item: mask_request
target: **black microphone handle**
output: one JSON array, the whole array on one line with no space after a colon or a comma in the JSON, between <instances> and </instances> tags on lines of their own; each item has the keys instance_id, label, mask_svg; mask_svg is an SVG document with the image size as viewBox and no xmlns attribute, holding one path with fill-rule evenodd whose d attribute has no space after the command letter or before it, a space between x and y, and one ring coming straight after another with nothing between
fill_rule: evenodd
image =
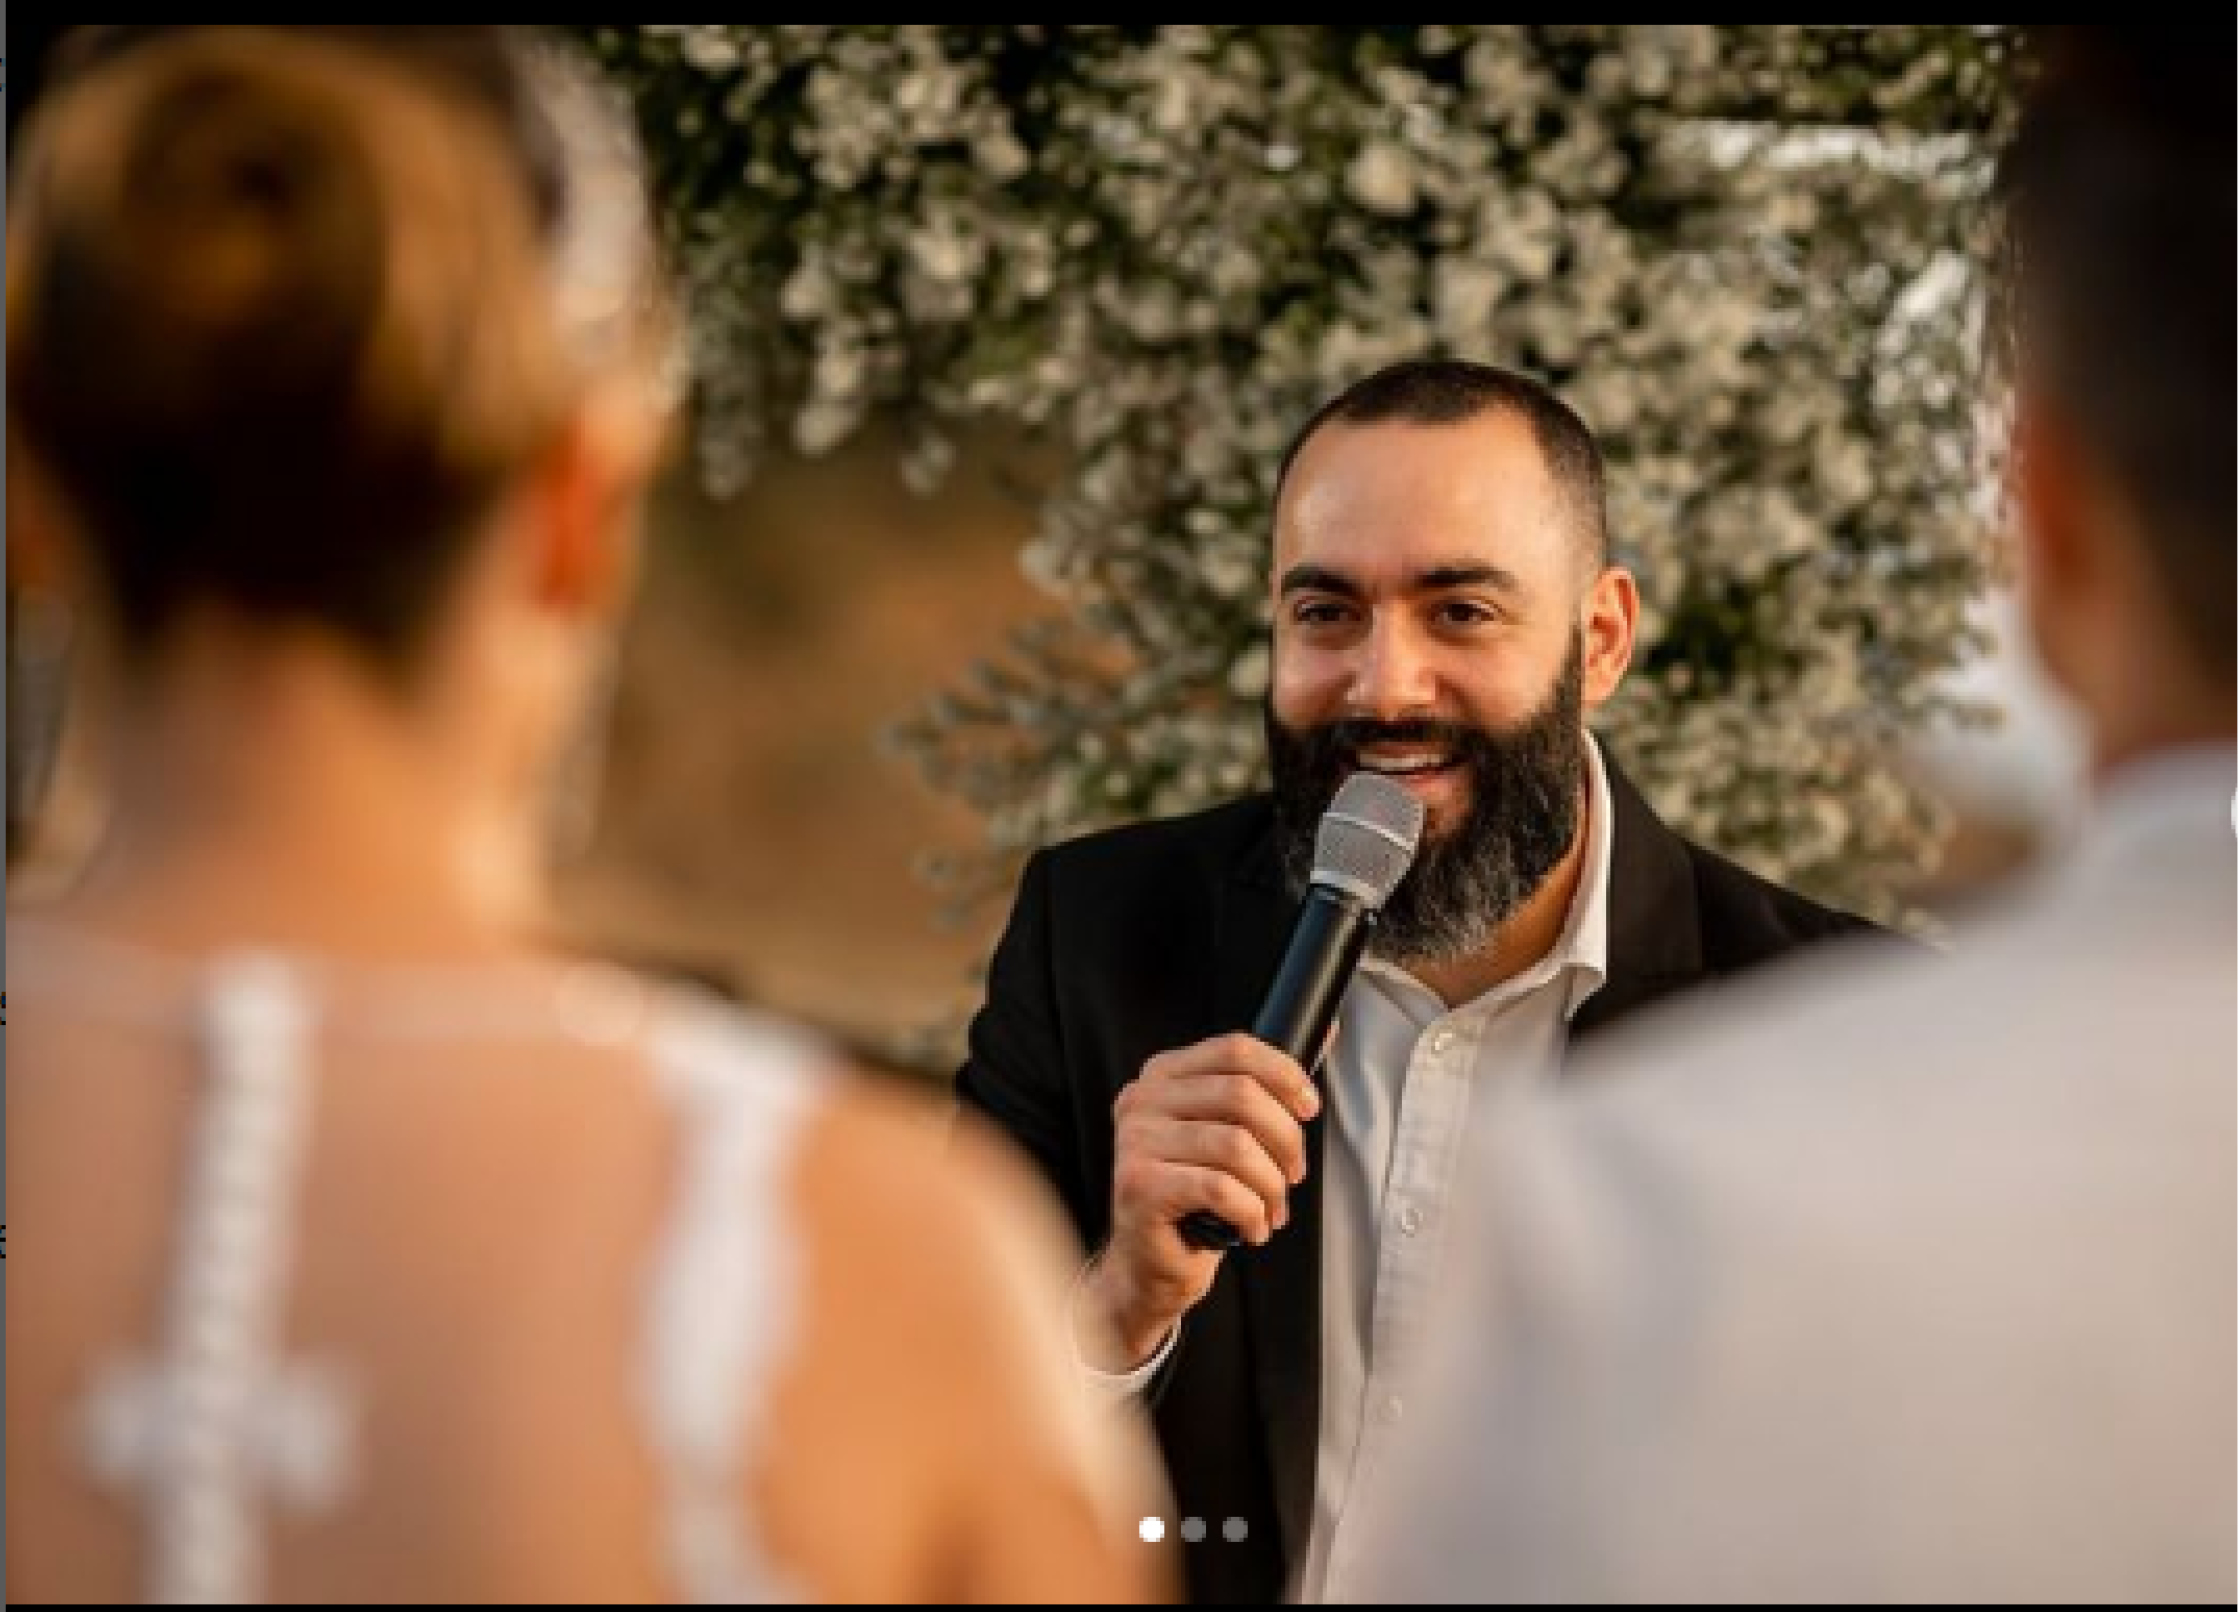
<instances>
[{"instance_id":1,"label":"black microphone handle","mask_svg":"<svg viewBox=\"0 0 2238 1612\"><path fill-rule=\"evenodd\" d=\"M1255 1038L1287 1054L1311 1076L1315 1075L1341 1002L1362 957L1374 926L1375 916L1359 898L1317 883L1312 886L1284 957L1250 1032ZM1216 1215L1200 1211L1185 1218L1178 1229L1189 1246L1202 1251L1231 1252L1244 1245L1242 1235Z\"/></svg>"}]
</instances>

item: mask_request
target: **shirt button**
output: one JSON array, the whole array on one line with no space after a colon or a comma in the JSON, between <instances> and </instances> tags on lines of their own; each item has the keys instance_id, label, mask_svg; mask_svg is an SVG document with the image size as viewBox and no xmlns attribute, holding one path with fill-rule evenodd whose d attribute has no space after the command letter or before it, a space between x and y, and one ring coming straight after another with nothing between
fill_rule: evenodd
<instances>
[{"instance_id":1,"label":"shirt button","mask_svg":"<svg viewBox=\"0 0 2238 1612\"><path fill-rule=\"evenodd\" d=\"M1403 1401L1394 1395L1385 1399L1378 1408L1377 1414L1379 1422L1386 1427L1395 1427L1403 1420L1405 1407Z\"/></svg>"},{"instance_id":2,"label":"shirt button","mask_svg":"<svg viewBox=\"0 0 2238 1612\"><path fill-rule=\"evenodd\" d=\"M1419 1236L1425 1227L1427 1218L1422 1208L1410 1206L1402 1212L1399 1222L1401 1229L1406 1236L1412 1237Z\"/></svg>"},{"instance_id":3,"label":"shirt button","mask_svg":"<svg viewBox=\"0 0 2238 1612\"><path fill-rule=\"evenodd\" d=\"M1442 1057L1449 1053L1455 1045L1456 1038L1452 1031L1439 1031L1432 1038L1430 1045L1434 1055Z\"/></svg>"}]
</instances>

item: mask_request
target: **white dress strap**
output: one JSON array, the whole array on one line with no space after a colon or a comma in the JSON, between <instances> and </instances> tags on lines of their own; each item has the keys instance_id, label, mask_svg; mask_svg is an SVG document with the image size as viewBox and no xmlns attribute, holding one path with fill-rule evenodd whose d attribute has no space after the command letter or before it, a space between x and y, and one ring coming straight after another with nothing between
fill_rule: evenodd
<instances>
[{"instance_id":1,"label":"white dress strap","mask_svg":"<svg viewBox=\"0 0 2238 1612\"><path fill-rule=\"evenodd\" d=\"M260 1598L265 1561L261 1519L263 1492L298 1511L320 1510L338 1498L349 1477L351 1420L347 1401L330 1374L284 1362L284 1330L311 1101L308 1052L314 1017L312 1001L291 968L275 959L245 956L217 966L202 997L207 1080L197 1099L173 1264L165 1357L159 1362L122 1364L103 1373L84 1409L81 1457L96 1481L136 1493L152 1524L146 1593L157 1604L245 1603Z\"/></svg>"},{"instance_id":2,"label":"white dress strap","mask_svg":"<svg viewBox=\"0 0 2238 1612\"><path fill-rule=\"evenodd\" d=\"M802 1245L789 1216L788 1199L799 1142L821 1093L820 1058L810 1043L767 1024L705 1004L687 1001L664 1012L654 1025L654 1055L678 1124L677 1181L653 1271L641 1367L640 1404L664 1476L668 1559L682 1595L699 1603L799 1601L750 1529L744 1482L768 1404L800 1326Z\"/></svg>"}]
</instances>

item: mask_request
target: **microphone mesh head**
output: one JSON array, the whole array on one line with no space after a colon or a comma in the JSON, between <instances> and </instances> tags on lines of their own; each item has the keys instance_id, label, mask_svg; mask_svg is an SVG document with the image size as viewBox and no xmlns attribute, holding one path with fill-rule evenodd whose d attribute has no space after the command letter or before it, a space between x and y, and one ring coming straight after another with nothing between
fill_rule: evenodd
<instances>
[{"instance_id":1,"label":"microphone mesh head","mask_svg":"<svg viewBox=\"0 0 2238 1612\"><path fill-rule=\"evenodd\" d=\"M1379 911L1404 879L1417 853L1425 817L1423 805L1406 787L1385 776L1365 772L1356 774L1343 785L1319 827L1312 883L1340 888L1364 901L1371 911Z\"/></svg>"}]
</instances>

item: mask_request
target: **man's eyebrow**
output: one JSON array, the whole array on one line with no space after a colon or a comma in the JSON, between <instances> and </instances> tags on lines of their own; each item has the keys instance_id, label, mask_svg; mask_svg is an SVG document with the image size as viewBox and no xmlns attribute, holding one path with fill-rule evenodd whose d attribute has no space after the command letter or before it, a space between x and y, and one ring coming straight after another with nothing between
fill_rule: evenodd
<instances>
[{"instance_id":1,"label":"man's eyebrow","mask_svg":"<svg viewBox=\"0 0 2238 1612\"><path fill-rule=\"evenodd\" d=\"M1440 592L1472 587L1484 587L1513 596L1525 591L1519 579L1507 569L1483 561L1443 564L1418 574L1413 580L1411 592ZM1319 565L1307 564L1290 569L1282 578L1281 593L1285 597L1304 592L1324 593L1353 600L1364 596L1365 588L1348 576Z\"/></svg>"},{"instance_id":2,"label":"man's eyebrow","mask_svg":"<svg viewBox=\"0 0 2238 1612\"><path fill-rule=\"evenodd\" d=\"M1348 598L1359 598L1365 592L1357 583L1342 574L1320 566L1308 564L1296 567L1285 574L1280 588L1284 597L1305 592L1326 593Z\"/></svg>"},{"instance_id":3,"label":"man's eyebrow","mask_svg":"<svg viewBox=\"0 0 2238 1612\"><path fill-rule=\"evenodd\" d=\"M1437 567L1418 576L1415 583L1416 591L1432 592L1474 587L1488 587L1495 591L1512 595L1524 592L1521 581L1511 572L1499 566L1483 562L1468 562Z\"/></svg>"}]
</instances>

